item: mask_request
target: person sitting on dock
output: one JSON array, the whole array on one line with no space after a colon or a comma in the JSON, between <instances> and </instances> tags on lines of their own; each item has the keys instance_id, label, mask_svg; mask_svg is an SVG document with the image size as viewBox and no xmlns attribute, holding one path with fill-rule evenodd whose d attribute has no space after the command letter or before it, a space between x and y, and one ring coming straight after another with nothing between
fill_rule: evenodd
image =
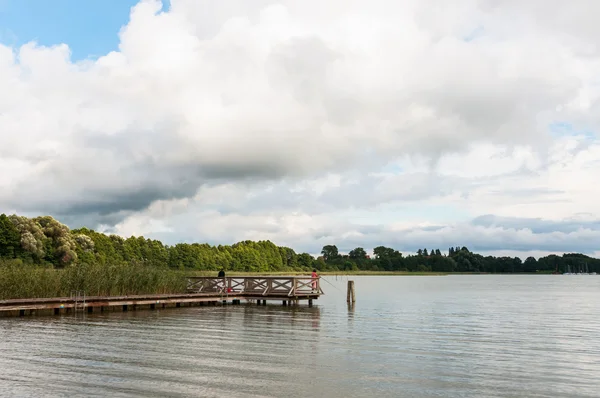
<instances>
[{"instance_id":1,"label":"person sitting on dock","mask_svg":"<svg viewBox=\"0 0 600 398\"><path fill-rule=\"evenodd\" d=\"M313 277L312 286L312 290L315 291L317 290L317 279L319 278L317 273L316 269L313 269L311 276L312 279Z\"/></svg>"},{"instance_id":2,"label":"person sitting on dock","mask_svg":"<svg viewBox=\"0 0 600 398\"><path fill-rule=\"evenodd\" d=\"M225 272L223 268L219 271L218 276L218 278L222 278L223 280L218 282L217 285L217 286L219 290L223 290L225 286Z\"/></svg>"}]
</instances>

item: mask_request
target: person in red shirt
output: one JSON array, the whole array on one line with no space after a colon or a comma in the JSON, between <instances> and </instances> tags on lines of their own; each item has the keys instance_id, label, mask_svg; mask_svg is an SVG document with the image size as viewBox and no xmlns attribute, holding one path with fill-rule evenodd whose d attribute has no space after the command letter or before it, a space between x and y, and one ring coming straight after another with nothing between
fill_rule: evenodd
<instances>
[{"instance_id":1,"label":"person in red shirt","mask_svg":"<svg viewBox=\"0 0 600 398\"><path fill-rule=\"evenodd\" d=\"M317 290L317 283L318 275L316 269L313 269L311 276L312 279L313 277L312 286L312 290L315 291Z\"/></svg>"}]
</instances>

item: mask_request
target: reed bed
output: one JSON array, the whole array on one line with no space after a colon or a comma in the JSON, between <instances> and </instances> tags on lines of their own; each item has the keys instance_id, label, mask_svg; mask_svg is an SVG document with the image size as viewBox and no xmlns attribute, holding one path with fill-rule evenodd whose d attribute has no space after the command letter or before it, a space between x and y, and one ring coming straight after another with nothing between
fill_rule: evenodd
<instances>
[{"instance_id":1,"label":"reed bed","mask_svg":"<svg viewBox=\"0 0 600 398\"><path fill-rule=\"evenodd\" d=\"M109 296L143 294L156 294L179 293L186 292L186 273L182 271L146 266L134 263L108 265L96 264L76 264L63 269L55 269L51 267L25 264L17 261L0 262L0 299L58 297L69 297L74 290L84 291L87 296Z\"/></svg>"}]
</instances>

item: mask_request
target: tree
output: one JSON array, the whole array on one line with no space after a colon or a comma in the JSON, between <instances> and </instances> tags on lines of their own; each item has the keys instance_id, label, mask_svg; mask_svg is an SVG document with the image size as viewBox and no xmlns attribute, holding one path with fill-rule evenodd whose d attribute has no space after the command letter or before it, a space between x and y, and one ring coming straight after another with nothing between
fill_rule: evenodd
<instances>
[{"instance_id":1,"label":"tree","mask_svg":"<svg viewBox=\"0 0 600 398\"><path fill-rule=\"evenodd\" d=\"M278 259L277 256L272 256L275 257L271 259L272 265L276 265L277 261L283 262L284 266L291 269L295 269L299 265L298 260L298 256L293 249L286 247L280 247L279 250L280 255ZM277 247L273 243L269 242L272 246Z\"/></svg>"},{"instance_id":2,"label":"tree","mask_svg":"<svg viewBox=\"0 0 600 398\"><path fill-rule=\"evenodd\" d=\"M29 219L22 216L12 215L8 217L15 228L19 231L21 248L35 261L39 262L45 257L45 242L46 238L40 225L33 219Z\"/></svg>"},{"instance_id":3,"label":"tree","mask_svg":"<svg viewBox=\"0 0 600 398\"><path fill-rule=\"evenodd\" d=\"M298 265L305 269L308 268L313 268L314 259L310 254L306 253L301 253L301 254L297 256L297 261Z\"/></svg>"},{"instance_id":4,"label":"tree","mask_svg":"<svg viewBox=\"0 0 600 398\"><path fill-rule=\"evenodd\" d=\"M367 254L365 250L361 247L357 247L349 252L349 257L354 260L364 260L367 258Z\"/></svg>"},{"instance_id":5,"label":"tree","mask_svg":"<svg viewBox=\"0 0 600 398\"><path fill-rule=\"evenodd\" d=\"M339 252L337 246L333 245L327 245L322 248L321 254L322 254L325 261L326 262L328 262L337 259L339 256Z\"/></svg>"},{"instance_id":6,"label":"tree","mask_svg":"<svg viewBox=\"0 0 600 398\"><path fill-rule=\"evenodd\" d=\"M22 252L20 243L21 239L20 233L10 220L5 214L0 214L0 257L10 258L14 258Z\"/></svg>"},{"instance_id":7,"label":"tree","mask_svg":"<svg viewBox=\"0 0 600 398\"><path fill-rule=\"evenodd\" d=\"M388 259L394 257L396 253L399 253L397 251L392 248L390 248L382 246L378 246L373 249L373 252L376 257L377 258L382 259L386 258Z\"/></svg>"},{"instance_id":8,"label":"tree","mask_svg":"<svg viewBox=\"0 0 600 398\"><path fill-rule=\"evenodd\" d=\"M436 272L452 272L456 271L457 264L451 257L439 256L435 256L430 262L431 271Z\"/></svg>"},{"instance_id":9,"label":"tree","mask_svg":"<svg viewBox=\"0 0 600 398\"><path fill-rule=\"evenodd\" d=\"M43 216L32 219L40 228L47 239L44 240L46 260L57 265L62 266L68 265L77 260L76 247L76 243L70 229L65 225L59 222L50 216Z\"/></svg>"},{"instance_id":10,"label":"tree","mask_svg":"<svg viewBox=\"0 0 600 398\"><path fill-rule=\"evenodd\" d=\"M527 257L523 265L523 271L526 272L535 272L537 269L537 261L534 257L528 256L530 257Z\"/></svg>"}]
</instances>

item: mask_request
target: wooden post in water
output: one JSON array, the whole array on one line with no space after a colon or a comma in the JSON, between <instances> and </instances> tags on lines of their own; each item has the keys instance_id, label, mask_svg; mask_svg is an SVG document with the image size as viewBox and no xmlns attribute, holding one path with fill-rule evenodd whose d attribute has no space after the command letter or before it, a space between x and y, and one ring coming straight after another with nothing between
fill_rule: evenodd
<instances>
[{"instance_id":1,"label":"wooden post in water","mask_svg":"<svg viewBox=\"0 0 600 398\"><path fill-rule=\"evenodd\" d=\"M352 280L348 280L347 291L347 302L350 303L354 303L355 301L355 294L354 281Z\"/></svg>"}]
</instances>

